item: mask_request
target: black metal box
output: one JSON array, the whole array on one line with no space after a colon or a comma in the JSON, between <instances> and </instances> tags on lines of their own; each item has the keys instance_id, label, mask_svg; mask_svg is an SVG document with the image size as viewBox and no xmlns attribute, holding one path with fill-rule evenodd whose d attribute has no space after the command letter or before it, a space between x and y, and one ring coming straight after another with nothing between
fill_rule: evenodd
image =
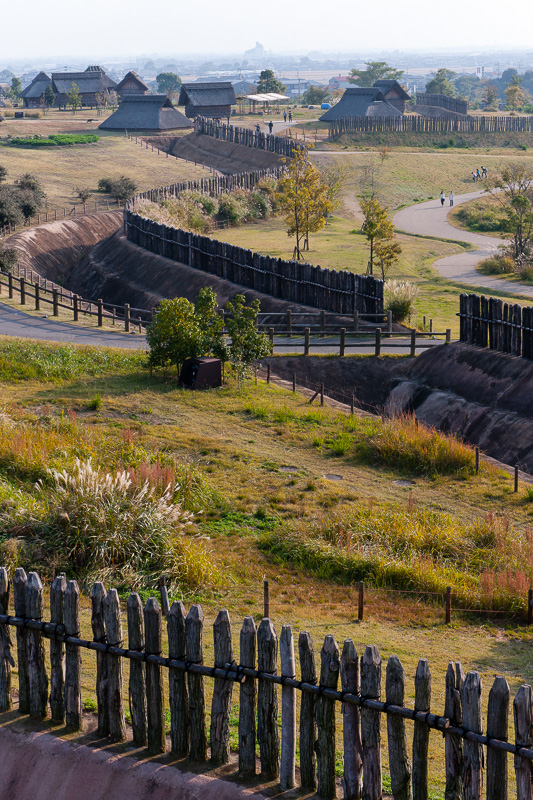
<instances>
[{"instance_id":1,"label":"black metal box","mask_svg":"<svg viewBox=\"0 0 533 800\"><path fill-rule=\"evenodd\" d=\"M182 366L179 379L180 384L195 389L215 388L222 386L221 360L216 358L199 357L201 358L190 358L185 360Z\"/></svg>"}]
</instances>

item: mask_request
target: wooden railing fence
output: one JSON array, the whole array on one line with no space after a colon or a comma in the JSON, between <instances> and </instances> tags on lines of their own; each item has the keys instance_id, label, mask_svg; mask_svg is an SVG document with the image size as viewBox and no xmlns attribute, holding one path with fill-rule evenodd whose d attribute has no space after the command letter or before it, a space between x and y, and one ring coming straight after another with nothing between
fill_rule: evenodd
<instances>
[{"instance_id":1,"label":"wooden railing fence","mask_svg":"<svg viewBox=\"0 0 533 800\"><path fill-rule=\"evenodd\" d=\"M358 116L346 117L329 123L328 139L334 139L344 133L357 132L379 133L384 132L425 133L431 134L442 133L533 133L533 116L494 116L482 115L471 116L466 119L452 119L444 117L428 117L412 115L407 115L399 117L372 117Z\"/></svg>"},{"instance_id":2,"label":"wooden railing fence","mask_svg":"<svg viewBox=\"0 0 533 800\"><path fill-rule=\"evenodd\" d=\"M230 125L208 118L198 117L195 121L195 132L233 143L278 154L288 158L293 157L296 150L300 149L302 145L285 136L282 137L248 128Z\"/></svg>"},{"instance_id":3,"label":"wooden railing fence","mask_svg":"<svg viewBox=\"0 0 533 800\"><path fill-rule=\"evenodd\" d=\"M422 93L416 93L416 101L417 105L423 105L443 108L447 110L466 115L468 111L468 102L466 101L440 94Z\"/></svg>"},{"instance_id":4,"label":"wooden railing fence","mask_svg":"<svg viewBox=\"0 0 533 800\"><path fill-rule=\"evenodd\" d=\"M507 303L497 298L473 294L461 294L460 299L460 310L458 315L460 319L460 342L481 347L488 347L493 350L510 354L528 359L533 359L533 307Z\"/></svg>"},{"instance_id":5,"label":"wooden railing fence","mask_svg":"<svg viewBox=\"0 0 533 800\"><path fill-rule=\"evenodd\" d=\"M308 631L301 631L296 644L291 626L283 624L279 637L271 618L264 617L257 628L252 616L246 616L240 630L237 662L229 612L221 609L213 624L214 664L204 664L204 614L197 603L188 610L177 600L168 608L166 590L161 591L165 616L158 601L152 596L143 607L138 593L129 594L125 627L116 588L107 591L102 583L92 585L92 640L82 639L80 628L80 593L77 582L58 574L50 588L50 621L44 621L44 592L38 573L16 569L13 580L15 615L10 614L10 581L6 568L0 568L0 712L11 709L15 660L10 628L16 629L19 711L41 721L50 714L53 722L78 730L82 725L81 672L83 650L95 650L97 661L95 687L98 709L98 735L117 742L127 738L123 663L130 662L128 685L133 743L155 755L167 751L164 698L168 691L170 711L170 749L173 756L218 766L230 762L230 734L234 684L238 690L238 770L243 778L253 778L259 769L265 779L278 781L283 792L296 786L296 751L299 743L299 783L325 800L337 797L337 710L342 718L344 797L381 799L383 792L383 751L387 751L392 795L398 800L428 798L429 781L428 746L431 729L445 736L444 774L447 800L481 800L485 781L489 800L507 800L510 783L507 754L513 754L516 800L531 800L533 706L530 685L521 686L512 701L514 716L514 742L509 730L510 688L505 678L496 676L489 694L487 720L483 727L482 682L477 670L465 674L459 662L450 662L446 671L443 714L431 709L432 677L427 659L420 658L414 680L414 708L405 706L406 676L401 661L393 654L384 665L376 645L368 645L359 656L351 638L340 649L331 633L326 635L319 654ZM206 708L206 677L214 680L210 712ZM169 655L163 653L162 627L166 621ZM44 640L50 640L49 673ZM406 719L414 723L412 737L407 735ZM301 702L299 726L296 713L298 696Z\"/></svg>"}]
</instances>

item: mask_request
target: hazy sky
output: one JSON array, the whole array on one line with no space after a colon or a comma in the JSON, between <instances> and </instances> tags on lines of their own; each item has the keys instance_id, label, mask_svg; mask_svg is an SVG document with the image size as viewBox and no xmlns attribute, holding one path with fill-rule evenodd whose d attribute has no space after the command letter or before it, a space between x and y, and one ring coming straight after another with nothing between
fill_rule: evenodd
<instances>
[{"instance_id":1,"label":"hazy sky","mask_svg":"<svg viewBox=\"0 0 533 800\"><path fill-rule=\"evenodd\" d=\"M251 0L204 0L200 3L181 0L161 0L153 4L144 0L93 0L82 2L71 0L24 0L23 5L5 0L0 3L0 64L15 59L46 57L53 59L72 54L90 59L156 53L174 56L201 52L242 53L260 41L268 51L290 51L367 52L373 49L409 49L427 52L434 48L467 48L474 51L484 48L532 47L533 5L530 0L514 0L507 10L493 0L447 0L437 3L424 0L383 0L379 3L338 0L334 2L271 0L255 3Z\"/></svg>"}]
</instances>

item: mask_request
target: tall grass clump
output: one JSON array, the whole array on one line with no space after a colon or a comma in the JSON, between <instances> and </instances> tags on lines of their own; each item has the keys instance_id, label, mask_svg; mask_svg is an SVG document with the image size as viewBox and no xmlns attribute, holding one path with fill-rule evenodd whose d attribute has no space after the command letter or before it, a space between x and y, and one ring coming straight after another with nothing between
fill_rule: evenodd
<instances>
[{"instance_id":1,"label":"tall grass clump","mask_svg":"<svg viewBox=\"0 0 533 800\"><path fill-rule=\"evenodd\" d=\"M175 499L181 487L170 484L162 490L146 481L141 485L135 484L126 470L119 470L114 474L94 467L89 459L85 461L77 460L73 470L49 470L49 485L39 484L38 491L41 508L40 513L29 515L26 525L21 526L20 534L27 542L32 558L63 570L88 584L100 580L136 589L155 585L159 576L163 574L169 577L174 589L204 586L213 580L214 574L204 547L193 539L184 537L185 529L193 523L193 514L185 510Z\"/></svg>"},{"instance_id":2,"label":"tall grass clump","mask_svg":"<svg viewBox=\"0 0 533 800\"><path fill-rule=\"evenodd\" d=\"M414 302L418 294L418 288L413 284L407 281L402 281L394 279L386 281L384 289L384 302L385 310L392 312L392 320L397 323L402 323L412 315L414 307Z\"/></svg>"},{"instance_id":3,"label":"tall grass clump","mask_svg":"<svg viewBox=\"0 0 533 800\"><path fill-rule=\"evenodd\" d=\"M475 473L475 454L472 448L462 443L456 436L442 433L435 429L419 425L413 416L397 416L386 422L358 446L360 454L370 462L387 466L414 474L430 476L445 475L464 477Z\"/></svg>"}]
</instances>

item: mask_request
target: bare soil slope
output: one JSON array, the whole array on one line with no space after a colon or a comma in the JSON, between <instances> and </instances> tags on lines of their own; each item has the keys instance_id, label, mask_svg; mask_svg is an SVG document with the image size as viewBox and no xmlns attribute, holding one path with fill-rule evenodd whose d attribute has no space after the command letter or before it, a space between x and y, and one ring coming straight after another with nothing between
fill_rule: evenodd
<instances>
[{"instance_id":1,"label":"bare soil slope","mask_svg":"<svg viewBox=\"0 0 533 800\"><path fill-rule=\"evenodd\" d=\"M220 140L209 136L192 133L186 136L174 137L167 137L159 136L153 139L145 138L145 140L178 157L197 162L216 169L226 174L233 174L245 171L271 168L282 165L281 155Z\"/></svg>"}]
</instances>

